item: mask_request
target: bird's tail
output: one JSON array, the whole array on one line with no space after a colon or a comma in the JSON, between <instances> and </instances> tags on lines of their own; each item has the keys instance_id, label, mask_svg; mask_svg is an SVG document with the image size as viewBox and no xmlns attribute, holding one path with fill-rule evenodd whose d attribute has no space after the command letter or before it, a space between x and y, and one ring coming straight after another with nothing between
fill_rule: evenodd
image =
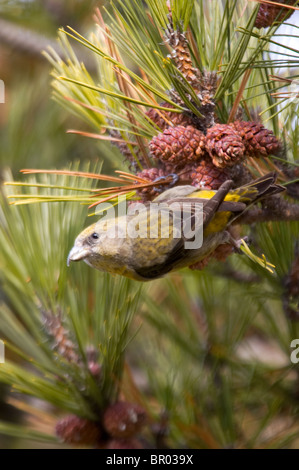
<instances>
[{"instance_id":1,"label":"bird's tail","mask_svg":"<svg viewBox=\"0 0 299 470\"><path fill-rule=\"evenodd\" d=\"M238 188L233 190L231 194L233 199L235 197L237 201L244 202L246 205L254 203L265 197L271 196L279 193L285 190L284 187L276 183L277 175L275 172L271 172L249 183Z\"/></svg>"},{"instance_id":2,"label":"bird's tail","mask_svg":"<svg viewBox=\"0 0 299 470\"><path fill-rule=\"evenodd\" d=\"M247 184L235 189L230 193L229 198L232 202L235 200L241 202L245 205L244 209L239 211L235 211L232 217L230 218L229 225L233 222L239 217L253 205L264 198L283 192L285 189L284 187L276 183L277 175L275 172L271 172Z\"/></svg>"}]
</instances>

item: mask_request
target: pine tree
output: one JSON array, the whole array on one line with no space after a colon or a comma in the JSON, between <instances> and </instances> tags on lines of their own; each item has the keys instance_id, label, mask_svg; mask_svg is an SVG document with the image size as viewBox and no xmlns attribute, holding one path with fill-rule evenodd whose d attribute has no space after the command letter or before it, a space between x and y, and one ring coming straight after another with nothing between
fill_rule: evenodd
<instances>
[{"instance_id":1,"label":"pine tree","mask_svg":"<svg viewBox=\"0 0 299 470\"><path fill-rule=\"evenodd\" d=\"M42 162L43 168L25 170L20 182L7 167L2 172L0 224L1 310L0 336L5 342L8 360L0 366L0 383L11 388L2 401L26 414L23 424L0 420L0 433L48 445L114 449L163 448L298 448L298 371L293 340L298 339L299 295L298 116L298 52L290 46L285 47L285 56L270 53L271 44L280 41L279 25L284 21L291 23L295 2L284 2L269 25L269 6L244 1L160 0L137 1L113 0L112 5L95 10L93 31L84 34L71 27L58 31L60 53L52 47L43 54L52 66L54 99L75 117L77 129L65 141L79 143L83 155L85 142L100 142L99 163L83 157L68 164L57 140L61 162L54 158ZM107 200L113 203L126 196L132 201L149 201L171 185L190 184L203 189L216 189L229 178L236 187L274 170L286 194L268 198L258 206L249 209L232 229L252 242L242 246L243 256L222 245L198 264L145 285L117 276L98 272L85 265L66 266L66 257L76 235L82 230L88 210L93 219L98 215L97 205ZM55 117L43 128L43 139L55 126ZM18 169L30 166L29 155ZM18 163L10 163L15 172ZM267 23L261 23L267 12Z\"/></svg>"}]
</instances>

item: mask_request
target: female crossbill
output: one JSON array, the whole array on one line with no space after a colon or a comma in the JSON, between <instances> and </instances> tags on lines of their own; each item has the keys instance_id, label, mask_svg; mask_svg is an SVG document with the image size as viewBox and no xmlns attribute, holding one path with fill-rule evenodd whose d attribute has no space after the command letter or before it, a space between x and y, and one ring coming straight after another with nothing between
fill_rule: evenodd
<instances>
[{"instance_id":1,"label":"female crossbill","mask_svg":"<svg viewBox=\"0 0 299 470\"><path fill-rule=\"evenodd\" d=\"M115 218L103 218L82 231L76 239L74 245L69 254L67 262L83 260L90 266L100 270L115 274L119 274L140 281L146 281L158 278L168 273L193 264L203 259L211 253L220 245L228 243L238 246L241 241L233 240L228 230L229 225L251 205L257 202L263 197L275 194L283 190L281 186L275 184L276 178L275 172L269 174L237 189L231 189L233 181L227 180L217 191L209 190L199 190L191 186L178 186L167 190L149 203L141 207L137 213L131 210L126 215Z\"/></svg>"}]
</instances>

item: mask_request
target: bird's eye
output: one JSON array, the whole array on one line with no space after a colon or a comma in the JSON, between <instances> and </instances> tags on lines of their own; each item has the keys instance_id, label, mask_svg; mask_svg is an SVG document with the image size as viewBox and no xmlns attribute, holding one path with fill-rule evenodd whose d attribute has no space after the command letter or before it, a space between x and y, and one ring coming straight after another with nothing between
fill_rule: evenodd
<instances>
[{"instance_id":1,"label":"bird's eye","mask_svg":"<svg viewBox=\"0 0 299 470\"><path fill-rule=\"evenodd\" d=\"M99 237L98 233L94 232L91 236L92 239L98 239Z\"/></svg>"}]
</instances>

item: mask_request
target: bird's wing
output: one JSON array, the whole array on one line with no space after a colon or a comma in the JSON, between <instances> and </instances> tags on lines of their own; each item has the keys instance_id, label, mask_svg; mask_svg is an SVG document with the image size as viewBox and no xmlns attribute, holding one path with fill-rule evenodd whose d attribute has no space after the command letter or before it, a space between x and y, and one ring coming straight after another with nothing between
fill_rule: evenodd
<instances>
[{"instance_id":1,"label":"bird's wing","mask_svg":"<svg viewBox=\"0 0 299 470\"><path fill-rule=\"evenodd\" d=\"M153 199L153 202L167 202L177 197L186 197L191 194L199 190L193 186L189 185L184 185L182 186L176 186L165 191Z\"/></svg>"},{"instance_id":2,"label":"bird's wing","mask_svg":"<svg viewBox=\"0 0 299 470\"><path fill-rule=\"evenodd\" d=\"M169 250L169 243L162 244L165 251L165 256L162 262L153 262L153 265L138 267L134 267L136 273L145 279L154 279L162 276L174 269L185 256L186 256L190 249L185 247L186 241L191 241L194 236L194 229L196 221L196 211L191 211L189 224L190 230L188 234L183 232L181 237L171 250ZM232 181L228 180L221 186L214 196L203 204L202 225L200 228L203 229L208 225L215 215L232 185Z\"/></svg>"}]
</instances>

